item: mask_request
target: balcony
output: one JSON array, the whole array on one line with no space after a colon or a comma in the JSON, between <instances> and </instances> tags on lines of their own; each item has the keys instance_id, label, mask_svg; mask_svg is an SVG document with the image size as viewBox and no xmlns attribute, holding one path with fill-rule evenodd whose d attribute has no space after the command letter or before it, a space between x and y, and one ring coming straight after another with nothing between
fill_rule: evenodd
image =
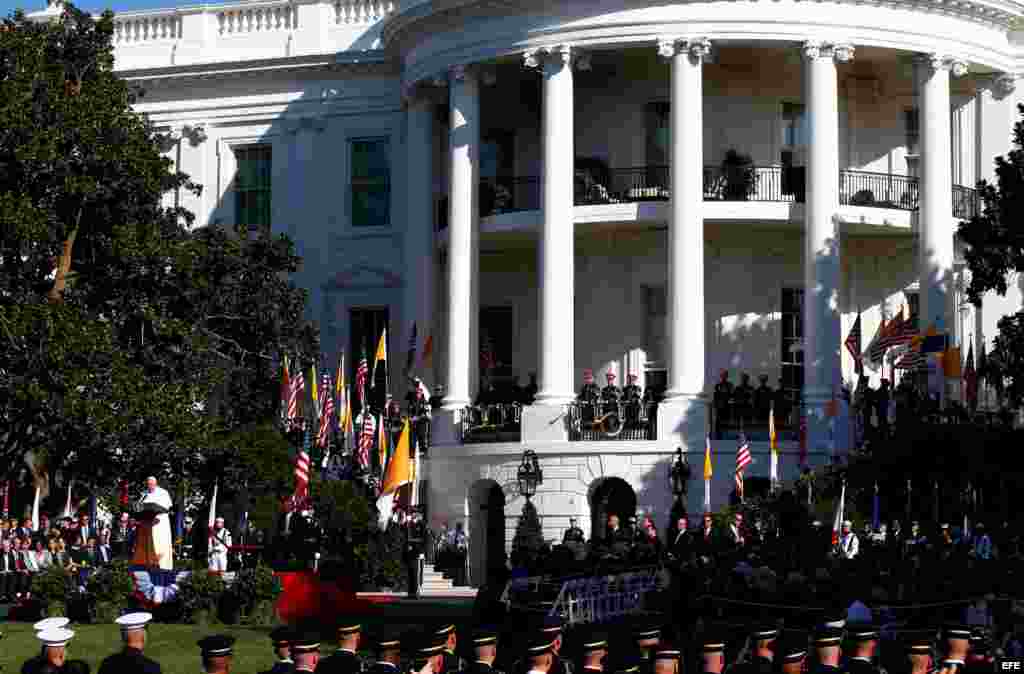
<instances>
[{"instance_id":1,"label":"balcony","mask_svg":"<svg viewBox=\"0 0 1024 674\"><path fill-rule=\"evenodd\" d=\"M520 442L521 436L521 405L517 403L497 403L471 406L464 408L461 417L461 440L462 444L498 442Z\"/></svg>"},{"instance_id":2,"label":"balcony","mask_svg":"<svg viewBox=\"0 0 1024 674\"><path fill-rule=\"evenodd\" d=\"M567 421L570 441L636 441L657 439L657 402L588 403L576 402L568 406Z\"/></svg>"},{"instance_id":3,"label":"balcony","mask_svg":"<svg viewBox=\"0 0 1024 674\"><path fill-rule=\"evenodd\" d=\"M806 181L803 167L759 166L709 166L704 169L703 197L706 202L732 201L737 202L804 203ZM653 166L607 169L600 167L577 168L574 204L580 206L669 201L669 166ZM919 179L909 176L842 169L839 174L839 205L917 211L919 198ZM481 180L479 200L481 217L541 210L541 178L537 176L505 176ZM980 212L977 190L956 184L953 188L953 217L967 219ZM437 230L447 228L447 198L438 199Z\"/></svg>"}]
</instances>

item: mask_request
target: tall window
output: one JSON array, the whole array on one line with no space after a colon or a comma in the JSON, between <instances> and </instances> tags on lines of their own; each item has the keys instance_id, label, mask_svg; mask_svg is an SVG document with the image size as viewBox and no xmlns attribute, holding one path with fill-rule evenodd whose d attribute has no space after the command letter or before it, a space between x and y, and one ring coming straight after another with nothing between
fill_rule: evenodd
<instances>
[{"instance_id":1,"label":"tall window","mask_svg":"<svg viewBox=\"0 0 1024 674\"><path fill-rule=\"evenodd\" d=\"M782 142L783 148L792 150L806 146L805 105L791 102L782 102Z\"/></svg>"},{"instance_id":2,"label":"tall window","mask_svg":"<svg viewBox=\"0 0 1024 674\"><path fill-rule=\"evenodd\" d=\"M479 329L479 337L481 352L486 352L490 354L495 370L501 370L512 365L515 342L515 332L513 308L505 306L490 306L480 308ZM481 365L480 373L484 375L484 369Z\"/></svg>"},{"instance_id":3,"label":"tall window","mask_svg":"<svg viewBox=\"0 0 1024 674\"><path fill-rule=\"evenodd\" d=\"M782 193L788 195L794 195L796 202L803 202L805 193L805 161L804 155L806 147L805 105L789 102L783 102L781 114L782 120L782 132L780 156L779 160L782 167Z\"/></svg>"},{"instance_id":4,"label":"tall window","mask_svg":"<svg viewBox=\"0 0 1024 674\"><path fill-rule=\"evenodd\" d=\"M667 306L665 286L642 286L645 314L644 337L647 365L647 370L665 370L666 366Z\"/></svg>"},{"instance_id":5,"label":"tall window","mask_svg":"<svg viewBox=\"0 0 1024 674\"><path fill-rule=\"evenodd\" d=\"M390 145L389 138L360 139L351 141L351 192L352 196L351 221L353 227L385 227L390 225Z\"/></svg>"},{"instance_id":6,"label":"tall window","mask_svg":"<svg viewBox=\"0 0 1024 674\"><path fill-rule=\"evenodd\" d=\"M670 107L668 102L652 102L647 105L645 113L646 139L646 165L658 165L663 166L669 164L669 117Z\"/></svg>"},{"instance_id":7,"label":"tall window","mask_svg":"<svg viewBox=\"0 0 1024 674\"><path fill-rule=\"evenodd\" d=\"M803 365L804 361L803 342L803 305L804 293L803 289L784 288L782 292L781 333L781 365L782 387L792 390L802 390L803 384Z\"/></svg>"},{"instance_id":8,"label":"tall window","mask_svg":"<svg viewBox=\"0 0 1024 674\"><path fill-rule=\"evenodd\" d=\"M371 408L382 409L385 401L385 386L386 382L385 367L379 366L375 382L369 381L373 368L373 360L379 340L384 329L389 325L389 309L385 307L366 307L350 309L350 362L349 381L352 382L353 414L358 414L361 408L355 387L356 373L360 358L365 355L369 368L367 398ZM395 390L392 395L399 398ZM392 382L398 381L392 376Z\"/></svg>"},{"instance_id":9,"label":"tall window","mask_svg":"<svg viewBox=\"0 0 1024 674\"><path fill-rule=\"evenodd\" d=\"M480 153L480 178L486 178L507 177L512 175L514 170L514 133L510 131L491 131L485 135L481 142Z\"/></svg>"},{"instance_id":10,"label":"tall window","mask_svg":"<svg viewBox=\"0 0 1024 674\"><path fill-rule=\"evenodd\" d=\"M236 224L247 226L250 230L269 230L271 223L271 195L272 151L270 145L262 145L235 149L237 169L235 180Z\"/></svg>"},{"instance_id":11,"label":"tall window","mask_svg":"<svg viewBox=\"0 0 1024 674\"><path fill-rule=\"evenodd\" d=\"M907 175L914 177L919 177L920 131L919 125L920 121L919 108L909 108L904 110L905 135L907 170Z\"/></svg>"}]
</instances>

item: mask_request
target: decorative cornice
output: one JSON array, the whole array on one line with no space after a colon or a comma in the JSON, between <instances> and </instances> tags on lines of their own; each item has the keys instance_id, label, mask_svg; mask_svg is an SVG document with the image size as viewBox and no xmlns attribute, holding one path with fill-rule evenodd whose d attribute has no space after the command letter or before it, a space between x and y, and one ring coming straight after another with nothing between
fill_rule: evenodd
<instances>
[{"instance_id":1,"label":"decorative cornice","mask_svg":"<svg viewBox=\"0 0 1024 674\"><path fill-rule=\"evenodd\" d=\"M920 54L914 57L914 62L929 69L932 73L936 73L940 71L947 71L954 77L958 78L967 74L968 70L967 63L962 59L953 56L934 53L929 54Z\"/></svg>"},{"instance_id":2,"label":"decorative cornice","mask_svg":"<svg viewBox=\"0 0 1024 674\"><path fill-rule=\"evenodd\" d=\"M207 135L205 131L205 126L201 124L193 125L186 124L182 126L180 131L181 137L187 140L192 147L198 147L207 140Z\"/></svg>"},{"instance_id":3,"label":"decorative cornice","mask_svg":"<svg viewBox=\"0 0 1024 674\"><path fill-rule=\"evenodd\" d=\"M433 78L417 82L405 83L402 86L402 101L404 105L409 106L419 102L424 102L439 105L445 104L447 100L445 85L439 78Z\"/></svg>"},{"instance_id":4,"label":"decorative cornice","mask_svg":"<svg viewBox=\"0 0 1024 674\"><path fill-rule=\"evenodd\" d=\"M854 46L848 43L834 43L809 40L802 45L802 52L805 59L810 60L832 60L836 63L847 63L853 60L855 50Z\"/></svg>"},{"instance_id":5,"label":"decorative cornice","mask_svg":"<svg viewBox=\"0 0 1024 674\"><path fill-rule=\"evenodd\" d=\"M666 59L670 59L676 55L686 53L693 63L706 61L711 54L712 46L711 41L705 37L696 38L658 38L657 47L659 56Z\"/></svg>"},{"instance_id":6,"label":"decorative cornice","mask_svg":"<svg viewBox=\"0 0 1024 674\"><path fill-rule=\"evenodd\" d=\"M529 49L523 52L523 63L526 68L533 69L541 69L547 66L560 67L571 65L577 70L588 71L592 68L589 55L584 52L575 49L569 44L558 44Z\"/></svg>"}]
</instances>

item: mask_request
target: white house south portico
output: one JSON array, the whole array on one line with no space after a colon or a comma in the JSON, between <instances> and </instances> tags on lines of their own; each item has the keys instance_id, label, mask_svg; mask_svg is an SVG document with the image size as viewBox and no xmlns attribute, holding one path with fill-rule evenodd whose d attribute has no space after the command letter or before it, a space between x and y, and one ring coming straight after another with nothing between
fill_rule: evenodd
<instances>
[{"instance_id":1,"label":"white house south portico","mask_svg":"<svg viewBox=\"0 0 1024 674\"><path fill-rule=\"evenodd\" d=\"M731 489L739 431L752 442L751 481L768 475L767 414L752 408L725 419L713 403L720 372L739 385L744 374L784 394L775 408L785 482L798 473L800 412L806 413L808 463L826 464L849 447L826 412L841 388L855 383L855 362L842 344L859 318L865 348L883 322L904 310L924 324L941 323L963 349L991 341L999 317L1020 308L1020 297L986 299L981 310L965 307L954 227L977 208L975 182L992 176L992 158L1009 150L1024 58L1013 22L1024 16L1024 5L1013 0L834 2L757 0L742 7L723 0L655 5L632 0L515 4L296 0L241 0L223 5L125 13L116 17L116 69L150 90L137 107L163 129L203 128L206 139L182 142L167 156L207 187L201 196L179 196L201 225L217 222L290 233L305 258L294 279L310 290L309 317L319 322L327 351L346 349L346 367L388 327L390 363L403 363L413 323L420 355L429 336L434 356L414 369L430 388L443 386L442 408L433 414L433 445L421 467L422 491L433 524L466 520L477 571L509 545L523 502L514 477L524 449L536 451L545 475L535 497L547 538L557 538L574 516L587 534L602 513L652 511L661 529L673 502L668 473L676 447L683 447L693 470L687 506L701 508L700 467L709 430L714 453L713 508L724 504ZM623 413L621 433L573 405L585 373L657 394ZM533 404L480 404L495 382L516 386L536 374ZM888 362L865 367L874 386L893 371Z\"/></svg>"}]
</instances>

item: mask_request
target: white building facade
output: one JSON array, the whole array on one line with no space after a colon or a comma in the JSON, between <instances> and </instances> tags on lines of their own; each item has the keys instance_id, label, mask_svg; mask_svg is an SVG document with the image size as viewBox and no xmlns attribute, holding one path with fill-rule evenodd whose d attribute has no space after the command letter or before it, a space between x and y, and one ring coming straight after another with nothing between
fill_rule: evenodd
<instances>
[{"instance_id":1,"label":"white building facade","mask_svg":"<svg viewBox=\"0 0 1024 674\"><path fill-rule=\"evenodd\" d=\"M137 108L181 138L169 156L205 190L167 196L196 213L198 224L245 224L291 235L305 261L295 280L310 291L309 317L319 323L327 356L373 347L381 326L390 327L389 362L403 364L413 322L420 352L429 334L434 356L416 369L430 388L444 385L444 409L434 417L433 446L420 472L432 522L467 522L474 577L509 546L522 505L515 474L525 448L537 452L545 477L535 497L547 537L557 539L574 516L587 533L613 500L653 514L662 529L672 502L668 472L677 446L692 466L689 510L702 508L701 470L714 385L722 371L801 391L806 405L810 465L832 462L847 444L830 431L824 410L843 385L854 383L854 360L842 344L859 316L865 346L885 319L905 308L951 334L964 353L993 338L999 317L1021 309L1020 287L975 309L964 302L962 265L954 239L957 222L977 208L972 186L993 176L993 158L1010 150L1024 56L1013 26L1024 4L1009 0L830 2L793 1L640 3L629 0L531 3L263 0L117 15L116 68L148 91ZM665 390L644 440L580 440L565 419L585 370ZM485 443L465 434L464 411L480 391L482 348L492 355L505 379L537 380L536 402L523 408L517 436ZM732 487L736 440L714 438L714 506L722 505ZM792 423L782 440L781 478L795 478L798 452ZM747 476L768 475L768 444L760 438ZM874 384L890 372L867 365Z\"/></svg>"}]
</instances>

